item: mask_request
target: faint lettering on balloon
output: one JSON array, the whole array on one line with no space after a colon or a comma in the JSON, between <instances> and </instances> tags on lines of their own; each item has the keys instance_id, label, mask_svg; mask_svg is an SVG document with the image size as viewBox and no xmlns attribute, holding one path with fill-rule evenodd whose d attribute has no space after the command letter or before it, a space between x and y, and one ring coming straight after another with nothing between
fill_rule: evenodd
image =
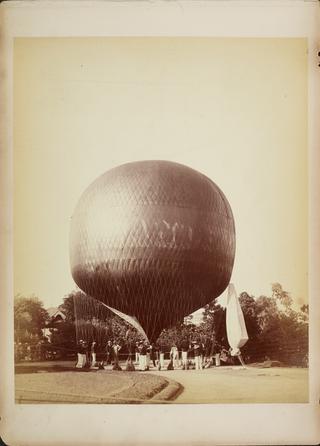
<instances>
[{"instance_id":1,"label":"faint lettering on balloon","mask_svg":"<svg viewBox=\"0 0 320 446\"><path fill-rule=\"evenodd\" d=\"M153 222L150 226L143 220L141 220L141 224L143 237L137 238L135 245L139 247L147 247L152 246L162 248L173 248L178 247L184 249L190 248L193 240L193 229L189 226L176 222L172 224L165 220L157 221Z\"/></svg>"}]
</instances>

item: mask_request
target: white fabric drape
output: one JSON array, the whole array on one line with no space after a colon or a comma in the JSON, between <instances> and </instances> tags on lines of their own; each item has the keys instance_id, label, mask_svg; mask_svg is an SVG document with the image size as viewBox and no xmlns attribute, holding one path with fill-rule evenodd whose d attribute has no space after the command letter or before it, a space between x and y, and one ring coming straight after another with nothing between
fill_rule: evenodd
<instances>
[{"instance_id":1,"label":"white fabric drape","mask_svg":"<svg viewBox=\"0 0 320 446\"><path fill-rule=\"evenodd\" d=\"M135 316L131 316L121 312L122 311L120 311L101 302L102 304L118 316L123 319L130 324L135 328L136 328L139 333L148 341L148 338L144 330Z\"/></svg>"},{"instance_id":2,"label":"white fabric drape","mask_svg":"<svg viewBox=\"0 0 320 446\"><path fill-rule=\"evenodd\" d=\"M236 355L240 353L240 348L245 345L248 340L248 335L244 318L243 314L235 288L233 284L229 284L228 291L226 310L226 318L227 336L229 344L232 350L230 355Z\"/></svg>"}]
</instances>

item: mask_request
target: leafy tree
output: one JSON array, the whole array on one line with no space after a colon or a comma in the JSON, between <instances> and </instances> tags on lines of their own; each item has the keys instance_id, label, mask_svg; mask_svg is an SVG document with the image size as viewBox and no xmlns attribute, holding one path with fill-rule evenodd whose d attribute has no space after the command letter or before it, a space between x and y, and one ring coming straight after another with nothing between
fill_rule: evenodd
<instances>
[{"instance_id":1,"label":"leafy tree","mask_svg":"<svg viewBox=\"0 0 320 446\"><path fill-rule=\"evenodd\" d=\"M14 299L14 318L15 340L25 342L35 337L41 337L42 333L41 329L44 328L48 318L48 313L43 307L43 303L34 295L27 297L17 294Z\"/></svg>"},{"instance_id":2,"label":"leafy tree","mask_svg":"<svg viewBox=\"0 0 320 446\"><path fill-rule=\"evenodd\" d=\"M69 322L65 320L60 322L51 324L52 335L51 336L51 344L46 347L57 352L57 357L64 358L70 357L74 357L76 352L76 333L75 326L73 322Z\"/></svg>"},{"instance_id":3,"label":"leafy tree","mask_svg":"<svg viewBox=\"0 0 320 446\"><path fill-rule=\"evenodd\" d=\"M75 319L75 306L74 308L75 303L74 299L83 297L84 293L80 291L73 291L63 298L63 303L59 306L59 310L65 314L67 323L68 322L73 322Z\"/></svg>"},{"instance_id":4,"label":"leafy tree","mask_svg":"<svg viewBox=\"0 0 320 446\"><path fill-rule=\"evenodd\" d=\"M298 314L299 320L302 322L308 322L309 320L309 305L305 304L300 307L300 310Z\"/></svg>"},{"instance_id":5,"label":"leafy tree","mask_svg":"<svg viewBox=\"0 0 320 446\"><path fill-rule=\"evenodd\" d=\"M273 283L272 286L272 297L274 298L283 305L286 312L291 311L291 308L293 301L291 297L289 292L283 290L282 285L278 283Z\"/></svg>"},{"instance_id":6,"label":"leafy tree","mask_svg":"<svg viewBox=\"0 0 320 446\"><path fill-rule=\"evenodd\" d=\"M59 333L61 342L63 337L71 336L71 340L74 344L76 338L80 339L84 339L89 342L96 341L98 345L98 349L104 349L107 340L116 339L126 345L129 341L132 343L142 339L140 334L128 323L116 315L102 304L102 303L80 291L73 291L63 298L63 302L58 308L64 313L66 317L65 323L71 324L73 329L64 330L64 333ZM62 324L58 327L63 328ZM57 333L55 338L57 341Z\"/></svg>"},{"instance_id":7,"label":"leafy tree","mask_svg":"<svg viewBox=\"0 0 320 446\"><path fill-rule=\"evenodd\" d=\"M226 312L224 308L214 300L210 303L205 306L203 321L200 327L201 332L203 337L209 338L213 338L214 347L213 345L214 350L219 350L223 348L228 348L227 336L226 325Z\"/></svg>"},{"instance_id":8,"label":"leafy tree","mask_svg":"<svg viewBox=\"0 0 320 446\"><path fill-rule=\"evenodd\" d=\"M255 300L258 323L261 331L267 329L268 325L273 323L274 319L276 319L279 311L277 305L276 299L273 297L260 296L259 298Z\"/></svg>"},{"instance_id":9,"label":"leafy tree","mask_svg":"<svg viewBox=\"0 0 320 446\"><path fill-rule=\"evenodd\" d=\"M266 358L279 360L288 364L302 365L304 361L303 358L307 356L308 352L308 328L307 319L302 312L296 312L292 307L293 301L288 292L284 291L281 285L277 283L272 285L272 297L261 296L256 300L258 321L261 328L257 341L257 351L256 358L260 360Z\"/></svg>"},{"instance_id":10,"label":"leafy tree","mask_svg":"<svg viewBox=\"0 0 320 446\"><path fill-rule=\"evenodd\" d=\"M164 329L161 333L159 337L159 343L166 345L170 349L174 342L179 346L184 339L191 340L195 333L196 326L191 323L180 323L175 326L170 328Z\"/></svg>"},{"instance_id":11,"label":"leafy tree","mask_svg":"<svg viewBox=\"0 0 320 446\"><path fill-rule=\"evenodd\" d=\"M256 357L259 346L259 335L261 331L261 327L259 323L257 307L255 299L246 292L242 292L239 297L239 302L241 306L243 313L245 321L247 331L249 339L242 349L243 356L248 360Z\"/></svg>"}]
</instances>

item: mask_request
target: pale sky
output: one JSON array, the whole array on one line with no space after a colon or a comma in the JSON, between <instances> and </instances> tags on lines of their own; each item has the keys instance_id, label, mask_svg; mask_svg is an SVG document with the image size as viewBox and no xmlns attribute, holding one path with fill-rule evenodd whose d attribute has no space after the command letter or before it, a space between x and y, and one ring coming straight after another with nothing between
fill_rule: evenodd
<instances>
[{"instance_id":1,"label":"pale sky","mask_svg":"<svg viewBox=\"0 0 320 446\"><path fill-rule=\"evenodd\" d=\"M256 296L271 295L271 284L279 281L298 303L307 302L307 48L305 39L167 38L16 38L14 59L14 291L23 295L36 294L47 307L60 305L63 297L75 288L69 265L69 234L70 218L78 199L86 187L106 170L123 163L146 159L165 159L188 165L211 178L224 191L233 211L236 228L236 257L231 280L238 292L245 291Z\"/></svg>"}]
</instances>

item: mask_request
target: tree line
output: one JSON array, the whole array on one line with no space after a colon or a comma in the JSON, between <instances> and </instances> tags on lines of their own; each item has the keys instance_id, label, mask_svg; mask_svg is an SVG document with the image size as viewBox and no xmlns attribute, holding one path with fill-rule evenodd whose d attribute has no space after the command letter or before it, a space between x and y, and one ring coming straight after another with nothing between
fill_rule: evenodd
<instances>
[{"instance_id":1,"label":"tree line","mask_svg":"<svg viewBox=\"0 0 320 446\"><path fill-rule=\"evenodd\" d=\"M240 294L239 299L248 332L249 340L242 349L243 356L248 363L260 362L267 360L277 360L286 365L304 366L308 365L308 305L301 306L298 310L293 308L293 302L289 293L283 289L279 283L273 283L271 290L271 296L260 296L256 298L245 291ZM50 333L50 341L47 348L56 349L58 356L65 357L72 356L75 352L81 326L75 312L75 302L85 301L89 302L90 298L80 291L74 291L64 297L59 309L65 316L64 320L52 324L49 315L40 299L35 296L26 297L21 295L15 296L14 305L14 331L15 343L35 343L44 338L42 328L47 327ZM162 331L159 341L170 349L173 343L179 344L185 339L199 340L204 343L211 341L214 353L229 348L227 339L226 320L226 309L214 300L204 308L203 321L195 326L190 315L174 327ZM95 301L96 306L91 306L92 311L81 315L89 342L95 339L99 343L98 347L102 349L108 339L117 339L125 343L128 339L133 343L142 338L129 324L104 308L99 307L99 303Z\"/></svg>"}]
</instances>

